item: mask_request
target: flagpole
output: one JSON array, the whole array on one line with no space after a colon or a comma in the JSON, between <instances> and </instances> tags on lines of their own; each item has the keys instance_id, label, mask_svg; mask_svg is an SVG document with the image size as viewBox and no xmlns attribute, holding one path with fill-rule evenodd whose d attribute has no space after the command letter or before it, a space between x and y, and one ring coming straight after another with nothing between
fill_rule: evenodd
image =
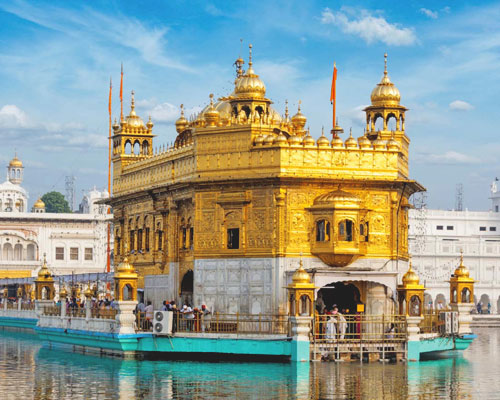
<instances>
[{"instance_id":1,"label":"flagpole","mask_svg":"<svg viewBox=\"0 0 500 400\"><path fill-rule=\"evenodd\" d=\"M123 119L123 62L121 65L121 72L120 91L120 121L124 120Z\"/></svg>"},{"instance_id":2,"label":"flagpole","mask_svg":"<svg viewBox=\"0 0 500 400\"><path fill-rule=\"evenodd\" d=\"M109 123L108 146L108 195L111 196L111 144L112 122L112 81L110 77L109 100L108 108L109 118ZM107 231L107 259L106 270L108 274L110 271L110 223L108 220ZM108 206L108 214L110 214L110 209Z\"/></svg>"},{"instance_id":3,"label":"flagpole","mask_svg":"<svg viewBox=\"0 0 500 400\"><path fill-rule=\"evenodd\" d=\"M333 100L332 104L333 108L332 119L332 130L334 130L336 125L336 63L334 60L334 68L332 82L332 96Z\"/></svg>"}]
</instances>

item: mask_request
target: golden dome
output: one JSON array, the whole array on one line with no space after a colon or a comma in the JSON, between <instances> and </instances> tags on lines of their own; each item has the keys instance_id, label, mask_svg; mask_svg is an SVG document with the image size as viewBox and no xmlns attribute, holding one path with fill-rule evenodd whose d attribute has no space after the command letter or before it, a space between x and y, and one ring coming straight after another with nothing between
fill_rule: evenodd
<instances>
[{"instance_id":1,"label":"golden dome","mask_svg":"<svg viewBox=\"0 0 500 400\"><path fill-rule=\"evenodd\" d=\"M59 297L62 298L66 298L68 294L68 293L64 285L60 288L59 295Z\"/></svg>"},{"instance_id":2,"label":"golden dome","mask_svg":"<svg viewBox=\"0 0 500 400\"><path fill-rule=\"evenodd\" d=\"M372 146L371 141L367 138L366 134L358 138L358 144L361 150L362 149L367 149L371 147Z\"/></svg>"},{"instance_id":3,"label":"golden dome","mask_svg":"<svg viewBox=\"0 0 500 400\"><path fill-rule=\"evenodd\" d=\"M294 273L292 277L292 285L305 284L311 284L310 276L308 272L303 269L303 265L302 260L300 260L299 267Z\"/></svg>"},{"instance_id":4,"label":"golden dome","mask_svg":"<svg viewBox=\"0 0 500 400\"><path fill-rule=\"evenodd\" d=\"M386 148L387 142L384 140L380 139L377 139L373 142L373 146L375 150L385 150Z\"/></svg>"},{"instance_id":5,"label":"golden dome","mask_svg":"<svg viewBox=\"0 0 500 400\"><path fill-rule=\"evenodd\" d=\"M130 113L126 118L127 125L130 127L144 127L144 123L142 119L138 116L137 115L135 111L135 106L134 91L132 91L131 94L131 109Z\"/></svg>"},{"instance_id":6,"label":"golden dome","mask_svg":"<svg viewBox=\"0 0 500 400\"><path fill-rule=\"evenodd\" d=\"M17 153L14 158L9 162L9 167L22 168L23 166L22 162L19 158L18 160Z\"/></svg>"},{"instance_id":7,"label":"golden dome","mask_svg":"<svg viewBox=\"0 0 500 400\"><path fill-rule=\"evenodd\" d=\"M272 145L274 142L274 138L276 137L272 134L268 134L264 139L263 144L266 145Z\"/></svg>"},{"instance_id":8,"label":"golden dome","mask_svg":"<svg viewBox=\"0 0 500 400\"><path fill-rule=\"evenodd\" d=\"M151 116L149 116L149 119L146 125L149 130L151 130L152 129L154 125L151 119Z\"/></svg>"},{"instance_id":9,"label":"golden dome","mask_svg":"<svg viewBox=\"0 0 500 400\"><path fill-rule=\"evenodd\" d=\"M188 120L185 118L184 113L184 106L182 103L180 107L181 111L181 115L179 119L178 118L175 124L177 133L180 133L185 130L185 129L189 124Z\"/></svg>"},{"instance_id":10,"label":"golden dome","mask_svg":"<svg viewBox=\"0 0 500 400\"><path fill-rule=\"evenodd\" d=\"M460 265L455 269L454 276L458 278L469 278L469 271L465 265L463 263L463 252L461 255Z\"/></svg>"},{"instance_id":11,"label":"golden dome","mask_svg":"<svg viewBox=\"0 0 500 400\"><path fill-rule=\"evenodd\" d=\"M306 146L315 146L315 141L313 137L310 134L309 129L307 133L308 134L304 137L303 141L303 145Z\"/></svg>"},{"instance_id":12,"label":"golden dome","mask_svg":"<svg viewBox=\"0 0 500 400\"><path fill-rule=\"evenodd\" d=\"M256 97L261 98L265 97L266 89L265 85L259 77L254 71L252 65L252 46L250 43L249 48L249 67L247 71L236 79L234 92L237 97Z\"/></svg>"},{"instance_id":13,"label":"golden dome","mask_svg":"<svg viewBox=\"0 0 500 400\"><path fill-rule=\"evenodd\" d=\"M352 133L352 128L350 131L350 136L346 139L345 143L345 147L348 148L356 148L357 146L357 141L353 138Z\"/></svg>"},{"instance_id":14,"label":"golden dome","mask_svg":"<svg viewBox=\"0 0 500 400\"><path fill-rule=\"evenodd\" d=\"M318 138L317 143L318 147L329 147L330 144L328 138L325 137L324 132L324 128L322 128L322 135Z\"/></svg>"},{"instance_id":15,"label":"golden dome","mask_svg":"<svg viewBox=\"0 0 500 400\"><path fill-rule=\"evenodd\" d=\"M344 147L344 144L341 138L337 135L335 135L332 140L331 143L332 148L337 149Z\"/></svg>"},{"instance_id":16,"label":"golden dome","mask_svg":"<svg viewBox=\"0 0 500 400\"><path fill-rule=\"evenodd\" d=\"M419 285L419 278L416 272L412 269L412 265L410 260L409 264L409 268L407 272L403 275L402 281L404 286L413 285Z\"/></svg>"},{"instance_id":17,"label":"golden dome","mask_svg":"<svg viewBox=\"0 0 500 400\"><path fill-rule=\"evenodd\" d=\"M262 145L264 141L264 136L262 135L258 135L255 139L254 144L257 145Z\"/></svg>"},{"instance_id":18,"label":"golden dome","mask_svg":"<svg viewBox=\"0 0 500 400\"><path fill-rule=\"evenodd\" d=\"M355 194L344 191L338 188L337 190L329 192L325 194L318 196L314 201L313 205L329 205L334 202L343 202L358 203L362 200Z\"/></svg>"},{"instance_id":19,"label":"golden dome","mask_svg":"<svg viewBox=\"0 0 500 400\"><path fill-rule=\"evenodd\" d=\"M301 101L299 100L297 113L292 117L292 123L296 131L302 131L307 121L307 119L301 112Z\"/></svg>"},{"instance_id":20,"label":"golden dome","mask_svg":"<svg viewBox=\"0 0 500 400\"><path fill-rule=\"evenodd\" d=\"M300 146L302 143L302 137L297 135L291 135L288 139L288 143L292 146Z\"/></svg>"},{"instance_id":21,"label":"golden dome","mask_svg":"<svg viewBox=\"0 0 500 400\"><path fill-rule=\"evenodd\" d=\"M216 126L219 121L220 117L220 113L214 107L213 98L213 94L210 94L210 105L208 110L204 112L203 116L209 127L210 126Z\"/></svg>"},{"instance_id":22,"label":"golden dome","mask_svg":"<svg viewBox=\"0 0 500 400\"><path fill-rule=\"evenodd\" d=\"M46 256L44 253L44 258L42 266L38 273L38 281L53 281L52 275L48 268L46 260Z\"/></svg>"},{"instance_id":23,"label":"golden dome","mask_svg":"<svg viewBox=\"0 0 500 400\"><path fill-rule=\"evenodd\" d=\"M283 145L287 145L288 143L287 137L281 132L279 134L274 140L273 144Z\"/></svg>"},{"instance_id":24,"label":"golden dome","mask_svg":"<svg viewBox=\"0 0 500 400\"><path fill-rule=\"evenodd\" d=\"M38 209L44 209L45 207L45 203L40 199L42 198L38 198L38 200L34 203L33 208Z\"/></svg>"},{"instance_id":25,"label":"golden dome","mask_svg":"<svg viewBox=\"0 0 500 400\"><path fill-rule=\"evenodd\" d=\"M137 274L133 266L128 262L128 258L126 256L121 263L117 266L114 273L114 277L117 278L137 278Z\"/></svg>"},{"instance_id":26,"label":"golden dome","mask_svg":"<svg viewBox=\"0 0 500 400\"><path fill-rule=\"evenodd\" d=\"M401 96L399 91L397 88L390 80L387 73L387 54L385 54L385 63L384 74L381 81L373 90L371 94L371 101L372 105L380 106L381 105L399 105Z\"/></svg>"},{"instance_id":27,"label":"golden dome","mask_svg":"<svg viewBox=\"0 0 500 400\"><path fill-rule=\"evenodd\" d=\"M83 294L84 294L84 295L87 299L91 297L92 297L93 293L90 287L90 284L85 290Z\"/></svg>"},{"instance_id":28,"label":"golden dome","mask_svg":"<svg viewBox=\"0 0 500 400\"><path fill-rule=\"evenodd\" d=\"M400 148L400 144L392 137L387 143L387 149L390 150L399 150Z\"/></svg>"}]
</instances>

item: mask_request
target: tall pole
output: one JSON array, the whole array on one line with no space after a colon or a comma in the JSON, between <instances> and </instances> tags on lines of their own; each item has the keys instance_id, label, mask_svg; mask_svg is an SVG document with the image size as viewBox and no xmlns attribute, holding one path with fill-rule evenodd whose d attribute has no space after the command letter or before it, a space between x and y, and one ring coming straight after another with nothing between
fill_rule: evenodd
<instances>
[{"instance_id":1,"label":"tall pole","mask_svg":"<svg viewBox=\"0 0 500 400\"><path fill-rule=\"evenodd\" d=\"M331 95L330 99L332 106L333 110L332 115L332 132L335 131L336 123L336 83L337 73L336 62L334 62L331 90Z\"/></svg>"},{"instance_id":2,"label":"tall pole","mask_svg":"<svg viewBox=\"0 0 500 400\"><path fill-rule=\"evenodd\" d=\"M121 65L121 72L120 91L120 121L124 120L123 119L123 62Z\"/></svg>"},{"instance_id":3,"label":"tall pole","mask_svg":"<svg viewBox=\"0 0 500 400\"><path fill-rule=\"evenodd\" d=\"M111 196L111 143L112 121L112 82L110 77L109 100L108 110L109 112L109 125L108 146L108 195ZM110 270L110 230L111 228L110 223L108 220L107 229L107 259L106 270L109 274ZM108 214L110 213L110 209L108 206Z\"/></svg>"}]
</instances>

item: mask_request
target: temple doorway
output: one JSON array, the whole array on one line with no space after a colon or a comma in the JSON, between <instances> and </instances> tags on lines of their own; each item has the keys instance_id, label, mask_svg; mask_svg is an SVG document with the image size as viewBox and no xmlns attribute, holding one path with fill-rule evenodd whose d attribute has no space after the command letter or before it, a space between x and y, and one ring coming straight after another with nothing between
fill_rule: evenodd
<instances>
[{"instance_id":1,"label":"temple doorway","mask_svg":"<svg viewBox=\"0 0 500 400\"><path fill-rule=\"evenodd\" d=\"M192 306L193 286L193 272L192 270L188 270L184 275L181 282L181 299L183 304L179 306L182 306L184 304L188 304Z\"/></svg>"},{"instance_id":2,"label":"temple doorway","mask_svg":"<svg viewBox=\"0 0 500 400\"><path fill-rule=\"evenodd\" d=\"M322 302L326 310L331 310L334 305L336 305L341 313L350 314L355 314L357 310L357 305L361 303L359 290L353 283L338 282L334 282L323 287L318 291L316 304L317 312L323 312L317 308L322 308Z\"/></svg>"}]
</instances>

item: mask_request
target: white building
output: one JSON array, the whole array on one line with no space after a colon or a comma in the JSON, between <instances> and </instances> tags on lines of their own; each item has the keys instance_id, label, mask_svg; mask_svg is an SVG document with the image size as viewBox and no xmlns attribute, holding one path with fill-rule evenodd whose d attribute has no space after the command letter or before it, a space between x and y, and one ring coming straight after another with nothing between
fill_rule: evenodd
<instances>
[{"instance_id":1,"label":"white building","mask_svg":"<svg viewBox=\"0 0 500 400\"><path fill-rule=\"evenodd\" d=\"M9 181L0 186L0 198L2 206L0 210L0 278L14 278L35 276L38 271L44 252L53 273L59 274L106 272L107 262L107 245L108 225L112 220L112 214L107 214L107 208L94 204L96 197L91 194L87 196L90 212L85 214L75 213L46 213L44 203L39 199L35 203L31 212L26 212L27 202L27 195L25 190L19 186L22 180L23 169L21 161L16 157L9 164ZM111 245L114 239L110 236ZM13 206L5 207L5 203Z\"/></svg>"},{"instance_id":2,"label":"white building","mask_svg":"<svg viewBox=\"0 0 500 400\"><path fill-rule=\"evenodd\" d=\"M500 312L500 194L497 190L496 180L491 187L492 211L452 211L416 209L410 210L409 235L409 245L414 267L418 272L426 287L427 307L431 301L436 308L440 304L449 304L449 286L448 281L455 268L459 265L461 250L464 254L464 263L468 268L473 278L477 281L475 285L475 304L481 301L484 313L491 305L491 313Z\"/></svg>"},{"instance_id":3,"label":"white building","mask_svg":"<svg viewBox=\"0 0 500 400\"><path fill-rule=\"evenodd\" d=\"M107 199L109 197L109 193L106 191L99 191L94 187L93 189L84 195L79 207L79 212L83 214L107 214L109 206L102 204L97 203L101 200Z\"/></svg>"}]
</instances>

